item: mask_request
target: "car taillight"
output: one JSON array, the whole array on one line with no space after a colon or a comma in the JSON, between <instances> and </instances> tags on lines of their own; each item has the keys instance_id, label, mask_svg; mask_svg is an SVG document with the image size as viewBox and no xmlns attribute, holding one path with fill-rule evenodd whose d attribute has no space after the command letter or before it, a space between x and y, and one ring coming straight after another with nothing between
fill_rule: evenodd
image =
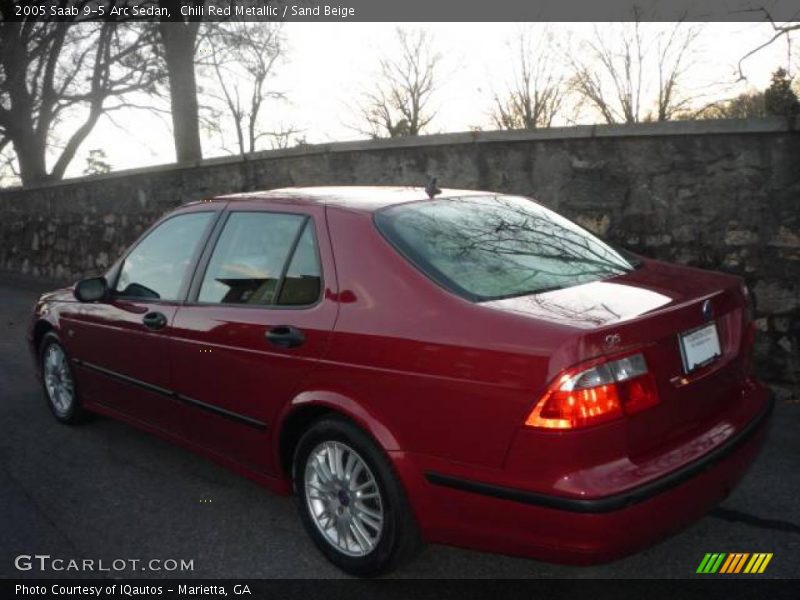
<instances>
[{"instance_id":1,"label":"car taillight","mask_svg":"<svg viewBox=\"0 0 800 600\"><path fill-rule=\"evenodd\" d=\"M659 399L653 375L649 372L643 354L637 354L610 361L594 361L568 369L555 379L524 422L527 426L550 429L574 429L594 425L619 418L626 414L632 414L657 404Z\"/></svg>"}]
</instances>

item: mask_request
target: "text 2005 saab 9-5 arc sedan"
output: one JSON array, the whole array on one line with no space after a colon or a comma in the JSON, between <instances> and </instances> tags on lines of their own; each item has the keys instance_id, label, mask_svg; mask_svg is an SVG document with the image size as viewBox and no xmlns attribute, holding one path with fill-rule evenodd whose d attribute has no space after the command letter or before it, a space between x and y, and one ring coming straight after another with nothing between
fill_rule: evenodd
<instances>
[{"instance_id":1,"label":"text 2005 saab 9-5 arc sedan","mask_svg":"<svg viewBox=\"0 0 800 600\"><path fill-rule=\"evenodd\" d=\"M411 556L426 541L580 564L609 560L649 545L704 514L731 490L759 451L773 402L770 394L752 375L750 363L755 331L747 289L740 278L641 258L615 248L531 199L494 193L446 190L431 197L421 188L342 188L291 189L234 195L186 205L163 217L104 275L40 297L29 335L49 405L57 420L74 424L87 410L112 416L196 450L282 493L295 492L303 525L323 555L345 571L364 576L385 572Z\"/></svg>"}]
</instances>

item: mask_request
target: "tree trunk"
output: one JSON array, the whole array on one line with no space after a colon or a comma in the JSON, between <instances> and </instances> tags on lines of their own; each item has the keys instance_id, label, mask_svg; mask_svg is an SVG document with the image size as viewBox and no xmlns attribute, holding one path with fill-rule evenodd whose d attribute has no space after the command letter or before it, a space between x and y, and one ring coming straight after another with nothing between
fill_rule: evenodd
<instances>
[{"instance_id":1,"label":"tree trunk","mask_svg":"<svg viewBox=\"0 0 800 600\"><path fill-rule=\"evenodd\" d=\"M194 57L194 47L198 24L194 22L186 23L159 23L159 28L164 51L170 90L174 142L177 162L195 161L203 159L199 131L199 122Z\"/></svg>"},{"instance_id":2,"label":"tree trunk","mask_svg":"<svg viewBox=\"0 0 800 600\"><path fill-rule=\"evenodd\" d=\"M33 101L27 87L26 68L31 64L21 37L22 23L4 23L0 38L0 58L5 79L3 84L8 106L0 106L0 123L6 137L11 140L20 171L20 179L25 186L45 181L47 177L44 140L35 132L33 112Z\"/></svg>"},{"instance_id":3,"label":"tree trunk","mask_svg":"<svg viewBox=\"0 0 800 600\"><path fill-rule=\"evenodd\" d=\"M45 149L41 147L33 133L28 135L15 136L12 141L19 168L19 176L24 186L43 182L48 180L48 176L45 161Z\"/></svg>"},{"instance_id":4,"label":"tree trunk","mask_svg":"<svg viewBox=\"0 0 800 600\"><path fill-rule=\"evenodd\" d=\"M27 93L27 89L23 87L22 90L11 88L12 110L6 112L8 119L4 124L7 136L11 141L16 155L19 168L19 176L24 186L41 183L49 179L46 163L46 137L37 134L31 112L30 99Z\"/></svg>"}]
</instances>

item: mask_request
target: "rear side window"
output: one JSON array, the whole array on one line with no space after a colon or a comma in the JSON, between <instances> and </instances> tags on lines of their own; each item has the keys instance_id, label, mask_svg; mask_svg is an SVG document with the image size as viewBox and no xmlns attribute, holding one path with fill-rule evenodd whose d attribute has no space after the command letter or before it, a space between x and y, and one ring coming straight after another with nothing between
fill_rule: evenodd
<instances>
[{"instance_id":1,"label":"rear side window","mask_svg":"<svg viewBox=\"0 0 800 600\"><path fill-rule=\"evenodd\" d=\"M316 240L311 219L304 215L256 212L235 212L230 214L213 252L200 288L198 300L204 303L263 305L306 305L315 303L320 294L321 278Z\"/></svg>"},{"instance_id":2,"label":"rear side window","mask_svg":"<svg viewBox=\"0 0 800 600\"><path fill-rule=\"evenodd\" d=\"M297 306L311 304L317 301L320 294L321 281L318 252L312 223L309 219L306 223L286 272L276 304Z\"/></svg>"},{"instance_id":3,"label":"rear side window","mask_svg":"<svg viewBox=\"0 0 800 600\"><path fill-rule=\"evenodd\" d=\"M174 216L160 224L143 239L138 244L125 259L115 289L118 297L155 299L167 301L177 300L189 267L208 226L215 213L207 212L199 212Z\"/></svg>"},{"instance_id":4,"label":"rear side window","mask_svg":"<svg viewBox=\"0 0 800 600\"><path fill-rule=\"evenodd\" d=\"M477 196L414 202L386 208L376 214L375 221L379 229L402 254L432 279L453 292L474 301L483 301L543 292L607 278L632 270L635 266L620 253L574 223L528 199L508 196Z\"/></svg>"}]
</instances>

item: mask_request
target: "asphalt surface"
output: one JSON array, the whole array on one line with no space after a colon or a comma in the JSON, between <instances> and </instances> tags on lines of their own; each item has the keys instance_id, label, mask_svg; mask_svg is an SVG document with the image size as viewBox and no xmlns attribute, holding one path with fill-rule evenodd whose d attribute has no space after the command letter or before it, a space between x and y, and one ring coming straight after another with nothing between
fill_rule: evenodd
<instances>
[{"instance_id":1,"label":"asphalt surface","mask_svg":"<svg viewBox=\"0 0 800 600\"><path fill-rule=\"evenodd\" d=\"M119 422L100 417L78 427L61 426L51 417L34 376L24 339L27 318L39 291L34 284L0 284L0 552L0 577L61 576L74 573L19 571L14 566L15 556L40 554L69 559L102 559L106 565L115 559L192 559L193 571L125 571L113 574L118 577L338 578L344 575L322 558L303 531L292 499L279 497L207 460ZM742 483L720 507L679 534L639 554L606 565L578 568L440 546L429 546L414 562L395 573L395 577L489 578L692 577L705 552L774 552L774 557L763 577L798 577L800 567L800 400L779 401L766 447Z\"/></svg>"}]
</instances>

